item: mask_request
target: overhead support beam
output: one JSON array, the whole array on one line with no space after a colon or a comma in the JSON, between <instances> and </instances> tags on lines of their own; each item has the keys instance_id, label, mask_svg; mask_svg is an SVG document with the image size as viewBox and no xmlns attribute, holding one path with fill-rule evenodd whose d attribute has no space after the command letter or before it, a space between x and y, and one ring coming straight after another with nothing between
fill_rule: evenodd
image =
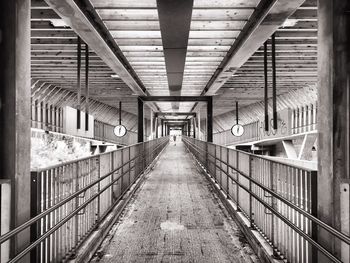
<instances>
[{"instance_id":1,"label":"overhead support beam","mask_svg":"<svg viewBox=\"0 0 350 263\"><path fill-rule=\"evenodd\" d=\"M157 0L157 7L162 40L167 76L169 88L169 94L172 96L180 96L181 92L184 72L187 50L193 5L193 0ZM172 103L173 109L179 109L179 104L177 103Z\"/></svg>"},{"instance_id":2,"label":"overhead support beam","mask_svg":"<svg viewBox=\"0 0 350 263\"><path fill-rule=\"evenodd\" d=\"M149 95L144 86L129 63L126 59L102 21L89 1L85 0L76 0L72 1L68 0L63 0L59 1L55 0L46 0L47 4L64 20L66 24L70 26L89 46L131 89L135 94L142 95Z\"/></svg>"},{"instance_id":3,"label":"overhead support beam","mask_svg":"<svg viewBox=\"0 0 350 263\"><path fill-rule=\"evenodd\" d=\"M249 20L245 25L242 31L239 35L216 71L207 84L202 93L202 95L214 95L225 83L253 54L285 21L305 0L296 0L292 1L288 0L261 0Z\"/></svg>"},{"instance_id":4,"label":"overhead support beam","mask_svg":"<svg viewBox=\"0 0 350 263\"><path fill-rule=\"evenodd\" d=\"M196 117L196 113L192 112L157 112L154 114L158 117L159 116L192 116Z\"/></svg>"},{"instance_id":5,"label":"overhead support beam","mask_svg":"<svg viewBox=\"0 0 350 263\"><path fill-rule=\"evenodd\" d=\"M213 97L207 96L140 96L140 100L141 99L145 102L207 102Z\"/></svg>"},{"instance_id":6,"label":"overhead support beam","mask_svg":"<svg viewBox=\"0 0 350 263\"><path fill-rule=\"evenodd\" d=\"M186 122L189 120L185 119L163 119L165 123L166 122Z\"/></svg>"}]
</instances>

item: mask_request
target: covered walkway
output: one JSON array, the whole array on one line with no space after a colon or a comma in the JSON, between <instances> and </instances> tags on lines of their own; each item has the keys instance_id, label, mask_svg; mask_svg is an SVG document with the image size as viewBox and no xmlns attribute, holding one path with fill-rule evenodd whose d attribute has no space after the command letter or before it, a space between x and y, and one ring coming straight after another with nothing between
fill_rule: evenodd
<instances>
[{"instance_id":1,"label":"covered walkway","mask_svg":"<svg viewBox=\"0 0 350 263\"><path fill-rule=\"evenodd\" d=\"M176 146L169 144L152 170L146 177L145 181L126 208L122 217L109 234L103 244L100 250L92 261L99 262L122 262L259 262L238 227L228 214L223 205L214 192L210 183L205 178L182 142L178 142Z\"/></svg>"}]
</instances>

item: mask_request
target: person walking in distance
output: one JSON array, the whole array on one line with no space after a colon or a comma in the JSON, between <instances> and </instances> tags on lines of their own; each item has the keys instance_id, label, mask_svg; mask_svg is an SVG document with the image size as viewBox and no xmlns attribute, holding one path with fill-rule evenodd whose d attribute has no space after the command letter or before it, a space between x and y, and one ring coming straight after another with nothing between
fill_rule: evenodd
<instances>
[{"instance_id":1,"label":"person walking in distance","mask_svg":"<svg viewBox=\"0 0 350 263\"><path fill-rule=\"evenodd\" d=\"M173 135L174 146L176 146L176 135Z\"/></svg>"}]
</instances>

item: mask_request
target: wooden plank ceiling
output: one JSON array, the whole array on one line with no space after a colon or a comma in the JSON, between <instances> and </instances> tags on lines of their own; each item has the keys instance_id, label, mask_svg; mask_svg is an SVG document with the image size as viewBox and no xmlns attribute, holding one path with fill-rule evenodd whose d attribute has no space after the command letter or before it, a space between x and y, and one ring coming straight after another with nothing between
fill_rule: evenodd
<instances>
[{"instance_id":1,"label":"wooden plank ceiling","mask_svg":"<svg viewBox=\"0 0 350 263\"><path fill-rule=\"evenodd\" d=\"M169 95L169 91L156 0L89 0L128 61L146 88L150 95ZM181 95L199 96L212 76L226 56L230 48L252 15L260 0L194 0ZM316 0L308 0L276 31L277 95L296 89L315 84L317 77L317 13ZM32 78L58 85L69 90L76 91L76 34L68 27L53 25L63 20L41 0L32 0ZM214 115L219 115L232 110L237 99L241 107L263 100L263 51L260 47L249 60L218 90L214 100ZM91 98L115 107L121 99L126 111L136 114L136 98L121 79L111 77L114 73L101 59L98 55L90 51L90 74ZM192 108L194 103L180 103L179 112L189 112ZM158 107L163 111L172 111L171 103L158 103ZM269 44L269 55L271 49Z\"/></svg>"},{"instance_id":2,"label":"wooden plank ceiling","mask_svg":"<svg viewBox=\"0 0 350 263\"><path fill-rule=\"evenodd\" d=\"M77 35L70 27L66 26L64 22L44 1L36 0L32 0L31 19L31 75L32 79L51 84L70 91L77 92ZM137 100L130 88L108 67L94 51L89 49L90 61L89 79L90 93L90 98L114 107L118 107L120 99L123 103L123 109L133 114L137 114L136 104ZM84 96L85 79L84 81L85 59L85 45L82 45L82 64L81 79L82 93Z\"/></svg>"},{"instance_id":3,"label":"wooden plank ceiling","mask_svg":"<svg viewBox=\"0 0 350 263\"><path fill-rule=\"evenodd\" d=\"M151 95L169 95L169 91L165 65L162 41L156 0L140 0L136 1L122 0L117 1L105 0L90 0L104 23L114 37L116 42L144 84ZM194 0L188 46L181 95L200 95L206 84L215 71L254 10L260 0ZM180 103L179 111L190 111L194 103ZM171 110L171 106L163 102L162 112Z\"/></svg>"},{"instance_id":4,"label":"wooden plank ceiling","mask_svg":"<svg viewBox=\"0 0 350 263\"><path fill-rule=\"evenodd\" d=\"M317 5L316 1L307 0L275 33L276 39L276 56L277 94L279 95L299 88L315 86L317 81ZM264 95L263 50L261 46L246 63L229 79L217 93L218 95L214 97L214 115L219 115L234 109L236 99L239 103L240 107L244 107L262 100ZM269 97L272 95L271 84L272 77L271 62L271 43L268 39L268 60Z\"/></svg>"}]
</instances>

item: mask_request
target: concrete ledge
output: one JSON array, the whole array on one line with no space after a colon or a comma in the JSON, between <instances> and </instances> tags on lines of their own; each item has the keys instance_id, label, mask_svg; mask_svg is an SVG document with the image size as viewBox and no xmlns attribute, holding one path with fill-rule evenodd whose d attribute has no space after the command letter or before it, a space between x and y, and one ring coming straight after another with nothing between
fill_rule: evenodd
<instances>
[{"instance_id":1,"label":"concrete ledge","mask_svg":"<svg viewBox=\"0 0 350 263\"><path fill-rule=\"evenodd\" d=\"M111 229L120 216L124 209L131 199L138 188L141 186L145 179L145 175L149 172L158 160L159 157L167 146L167 144L160 153L148 167L144 173L143 173L123 196L122 198L115 206L111 211L103 220L98 226L89 236L79 247L73 259L68 260L69 263L83 263L88 262L92 258Z\"/></svg>"},{"instance_id":2,"label":"concrete ledge","mask_svg":"<svg viewBox=\"0 0 350 263\"><path fill-rule=\"evenodd\" d=\"M267 241L263 238L259 232L251 228L250 227L250 223L248 219L244 216L242 212L237 211L237 207L234 202L227 198L226 193L222 190L220 188L219 184L217 184L212 176L206 172L205 168L199 163L195 157L191 154L198 166L202 169L202 173L205 175L208 180L214 187L218 196L228 211L239 227L243 234L244 234L253 250L262 262L267 263L284 263L284 260L274 258L273 253L273 249Z\"/></svg>"}]
</instances>

